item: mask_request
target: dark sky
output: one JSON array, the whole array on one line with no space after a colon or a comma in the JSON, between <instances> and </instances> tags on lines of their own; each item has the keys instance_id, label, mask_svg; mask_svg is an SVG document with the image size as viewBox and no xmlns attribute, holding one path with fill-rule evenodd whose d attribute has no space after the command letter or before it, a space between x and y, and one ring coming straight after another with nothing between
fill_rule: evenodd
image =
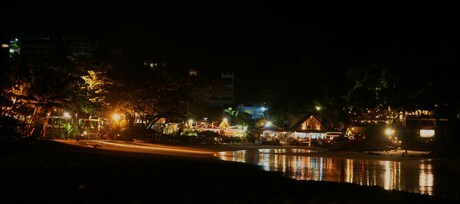
<instances>
[{"instance_id":1,"label":"dark sky","mask_svg":"<svg viewBox=\"0 0 460 204\"><path fill-rule=\"evenodd\" d=\"M181 1L166 1L162 3L147 1L66 1L56 0L50 1L18 0L2 2L1 22L3 31L7 27L7 33L45 31L88 34L124 46L134 55L158 56L172 60L185 61L198 66L219 70L226 69L254 73L272 69L281 63L292 61L300 61L306 56L326 62L331 67L343 67L369 63L378 58L420 58L445 52L458 52L459 40L458 22L460 13L454 3L424 2L403 3L396 1L367 2L343 1L309 2L303 1L296 3L285 1L220 1L208 2L192 1L188 3Z\"/></svg>"}]
</instances>

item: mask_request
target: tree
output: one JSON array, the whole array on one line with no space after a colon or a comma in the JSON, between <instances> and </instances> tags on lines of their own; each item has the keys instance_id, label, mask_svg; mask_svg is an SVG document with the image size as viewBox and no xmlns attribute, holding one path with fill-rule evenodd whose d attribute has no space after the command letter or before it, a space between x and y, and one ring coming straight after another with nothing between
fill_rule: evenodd
<instances>
[{"instance_id":1,"label":"tree","mask_svg":"<svg viewBox=\"0 0 460 204\"><path fill-rule=\"evenodd\" d=\"M79 73L71 70L67 67L34 66L29 64L25 64L20 60L12 64L10 76L9 87L3 89L3 95L8 96L9 106L7 109L12 115L18 115L31 116L29 120L25 121L28 125L30 129L29 135L37 134L36 128L41 129L40 135L46 137L46 128L51 111L57 108L74 111L78 111L79 106L75 102L82 94L80 88L83 82L79 76Z\"/></svg>"}]
</instances>

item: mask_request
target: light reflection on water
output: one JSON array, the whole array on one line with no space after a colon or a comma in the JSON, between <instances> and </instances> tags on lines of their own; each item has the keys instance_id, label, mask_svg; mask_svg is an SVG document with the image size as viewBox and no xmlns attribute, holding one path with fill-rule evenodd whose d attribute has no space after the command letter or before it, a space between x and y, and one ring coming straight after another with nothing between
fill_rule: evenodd
<instances>
[{"instance_id":1,"label":"light reflection on water","mask_svg":"<svg viewBox=\"0 0 460 204\"><path fill-rule=\"evenodd\" d=\"M424 160L389 161L358 159L330 158L326 157L311 157L300 154L310 152L310 150L304 149L260 149L258 150L245 150L225 152L220 152L218 155L221 160L249 163L260 165L264 170L282 172L284 176L299 180L308 180L355 183L360 185L373 186L380 186L388 190L400 190L424 194L437 195L444 197L452 197L458 200L460 188L455 183L460 180L458 173L446 171L443 165L430 159Z\"/></svg>"}]
</instances>

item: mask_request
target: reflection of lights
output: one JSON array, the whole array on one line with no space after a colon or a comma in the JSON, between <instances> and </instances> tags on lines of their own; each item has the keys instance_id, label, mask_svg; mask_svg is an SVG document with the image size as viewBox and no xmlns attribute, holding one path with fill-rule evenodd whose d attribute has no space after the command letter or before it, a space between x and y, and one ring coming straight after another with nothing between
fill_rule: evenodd
<instances>
[{"instance_id":1,"label":"reflection of lights","mask_svg":"<svg viewBox=\"0 0 460 204\"><path fill-rule=\"evenodd\" d=\"M280 160L281 168L280 166L281 172L286 173L287 169L287 156L285 155L280 155Z\"/></svg>"},{"instance_id":2,"label":"reflection of lights","mask_svg":"<svg viewBox=\"0 0 460 204\"><path fill-rule=\"evenodd\" d=\"M272 165L268 165L270 164L269 160L270 158L270 154L263 154L259 156L259 163L262 167L264 170L269 171L270 171L271 168L272 170Z\"/></svg>"},{"instance_id":3,"label":"reflection of lights","mask_svg":"<svg viewBox=\"0 0 460 204\"><path fill-rule=\"evenodd\" d=\"M323 171L324 167L323 166L324 164L323 157L320 157L320 162L319 160L320 164L320 168L318 173L319 173L318 179L320 180L318 181L322 181L323 180L323 176L324 172Z\"/></svg>"},{"instance_id":4,"label":"reflection of lights","mask_svg":"<svg viewBox=\"0 0 460 204\"><path fill-rule=\"evenodd\" d=\"M404 162L371 160L349 159L331 158L317 157L308 155L308 149L280 149L269 149L247 150L244 153L240 151L236 153L231 152L224 154L219 153L218 157L227 161L234 161L257 164L264 170L282 172L283 175L290 178L300 180L307 180L354 183L361 185L374 186L380 186L387 190L400 190L433 195L434 185L434 175L432 171L433 166L425 161L421 165L417 164L414 169L412 165L408 165ZM415 176L408 176L402 177L400 176L409 174L416 170ZM254 152L254 156L247 156L252 154Z\"/></svg>"},{"instance_id":5,"label":"reflection of lights","mask_svg":"<svg viewBox=\"0 0 460 204\"><path fill-rule=\"evenodd\" d=\"M366 175L365 174L365 168L364 163L363 161L359 161L361 162L361 171L359 172L360 174L358 180L359 178L359 184L361 185L365 184L363 183L364 181L364 179Z\"/></svg>"},{"instance_id":6,"label":"reflection of lights","mask_svg":"<svg viewBox=\"0 0 460 204\"><path fill-rule=\"evenodd\" d=\"M393 189L396 190L401 190L400 187L400 183L401 167L400 162L395 162L385 161L384 166L385 164L384 181L384 189L389 190Z\"/></svg>"},{"instance_id":7,"label":"reflection of lights","mask_svg":"<svg viewBox=\"0 0 460 204\"><path fill-rule=\"evenodd\" d=\"M391 174L390 161L385 161L385 166L384 183L384 189L389 190L391 185Z\"/></svg>"},{"instance_id":8,"label":"reflection of lights","mask_svg":"<svg viewBox=\"0 0 460 204\"><path fill-rule=\"evenodd\" d=\"M421 163L419 169L420 167L419 182L419 187L420 193L425 194L431 195L433 194L433 190L434 178L432 170L432 164L427 164Z\"/></svg>"},{"instance_id":9,"label":"reflection of lights","mask_svg":"<svg viewBox=\"0 0 460 204\"><path fill-rule=\"evenodd\" d=\"M220 159L226 161L243 162L247 162L246 159L246 150L240 150L238 151L220 152L218 154Z\"/></svg>"},{"instance_id":10,"label":"reflection of lights","mask_svg":"<svg viewBox=\"0 0 460 204\"><path fill-rule=\"evenodd\" d=\"M353 160L349 159L347 159L346 162L346 167L345 174L346 172L345 182L352 183L353 181Z\"/></svg>"}]
</instances>

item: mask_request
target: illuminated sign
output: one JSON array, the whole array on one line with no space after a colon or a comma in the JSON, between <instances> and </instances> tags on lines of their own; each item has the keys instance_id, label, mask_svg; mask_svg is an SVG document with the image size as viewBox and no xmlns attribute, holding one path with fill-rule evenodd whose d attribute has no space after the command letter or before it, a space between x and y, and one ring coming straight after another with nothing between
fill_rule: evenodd
<instances>
[{"instance_id":1,"label":"illuminated sign","mask_svg":"<svg viewBox=\"0 0 460 204\"><path fill-rule=\"evenodd\" d=\"M425 138L430 138L434 137L435 133L435 130L421 129L420 132L420 137Z\"/></svg>"}]
</instances>

